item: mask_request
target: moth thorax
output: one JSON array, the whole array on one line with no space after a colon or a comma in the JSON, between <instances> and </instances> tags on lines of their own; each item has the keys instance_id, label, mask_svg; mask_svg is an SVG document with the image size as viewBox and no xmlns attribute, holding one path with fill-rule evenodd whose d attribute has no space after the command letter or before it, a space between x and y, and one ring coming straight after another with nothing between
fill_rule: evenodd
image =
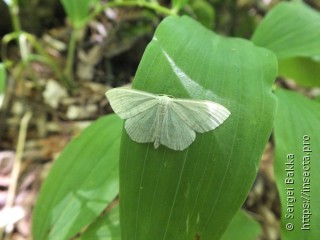
<instances>
[{"instance_id":1,"label":"moth thorax","mask_svg":"<svg viewBox=\"0 0 320 240\"><path fill-rule=\"evenodd\" d=\"M166 96L160 96L159 99L159 104L162 105L168 105L169 104L171 100L170 97Z\"/></svg>"}]
</instances>

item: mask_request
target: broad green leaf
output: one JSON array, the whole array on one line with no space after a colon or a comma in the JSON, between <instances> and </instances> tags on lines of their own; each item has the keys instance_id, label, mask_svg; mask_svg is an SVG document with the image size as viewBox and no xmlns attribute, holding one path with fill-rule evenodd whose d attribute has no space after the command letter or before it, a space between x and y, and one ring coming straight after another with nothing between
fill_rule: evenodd
<instances>
[{"instance_id":1,"label":"broad green leaf","mask_svg":"<svg viewBox=\"0 0 320 240\"><path fill-rule=\"evenodd\" d=\"M33 240L61 240L68 239L94 220L101 212L117 195L119 190L118 181L118 161L121 129L122 125L122 121L117 117L112 115L100 119L93 123L68 145L56 161L42 188L36 205L33 222Z\"/></svg>"},{"instance_id":2,"label":"broad green leaf","mask_svg":"<svg viewBox=\"0 0 320 240\"><path fill-rule=\"evenodd\" d=\"M283 2L275 6L262 21L256 30L252 38L252 40L256 45L265 47L273 51L279 59L295 57L308 57L318 55L320 55L320 13L301 2Z\"/></svg>"},{"instance_id":3,"label":"broad green leaf","mask_svg":"<svg viewBox=\"0 0 320 240\"><path fill-rule=\"evenodd\" d=\"M79 240L121 240L120 231L119 209L118 205L115 207L109 212L107 214L100 217L92 224L86 230Z\"/></svg>"},{"instance_id":4,"label":"broad green leaf","mask_svg":"<svg viewBox=\"0 0 320 240\"><path fill-rule=\"evenodd\" d=\"M180 98L207 99L220 103L231 111L231 116L216 130L203 134L198 134L194 143L184 151L174 151L162 146L155 150L152 144L140 144L132 141L124 131L122 138L120 156L120 215L122 240L184 240L195 239L208 240L219 239L244 201L256 176L260 159L272 129L276 100L270 89L277 72L277 60L271 51L254 46L250 41L222 37L208 30L188 17L167 17L158 27L153 39L146 49L133 82L133 88L157 94L165 94Z\"/></svg>"},{"instance_id":5,"label":"broad green leaf","mask_svg":"<svg viewBox=\"0 0 320 240\"><path fill-rule=\"evenodd\" d=\"M282 216L281 217L281 231L283 239L298 240L311 240L318 239L320 235L320 229L318 225L320 218L319 204L320 200L320 187L319 183L320 179L319 171L320 167L320 103L308 99L296 93L285 90L277 90L276 95L279 100L279 105L276 117L274 129L275 146L275 173L277 186L280 194Z\"/></svg>"},{"instance_id":6,"label":"broad green leaf","mask_svg":"<svg viewBox=\"0 0 320 240\"><path fill-rule=\"evenodd\" d=\"M118 205L105 215L97 219L97 221L90 225L83 235L81 236L79 240L121 240L120 234L119 210ZM259 236L261 232L261 228L258 222L251 217L243 211L238 211L234 218L232 220L221 240L235 240L233 239L242 240L255 240Z\"/></svg>"},{"instance_id":7,"label":"broad green leaf","mask_svg":"<svg viewBox=\"0 0 320 240\"><path fill-rule=\"evenodd\" d=\"M95 0L60 0L65 10L68 17L73 25L73 26L77 27L81 26L88 15L92 3L98 2Z\"/></svg>"},{"instance_id":8,"label":"broad green leaf","mask_svg":"<svg viewBox=\"0 0 320 240\"><path fill-rule=\"evenodd\" d=\"M239 210L238 212L232 220L221 240L256 240L261 233L261 229L260 224L244 211L243 210Z\"/></svg>"},{"instance_id":9,"label":"broad green leaf","mask_svg":"<svg viewBox=\"0 0 320 240\"><path fill-rule=\"evenodd\" d=\"M304 58L298 57L300 58L296 58L284 59L280 61L279 62L279 75L284 77L294 79L299 85L307 87L320 86L320 63L312 60L313 59L308 58Z\"/></svg>"}]
</instances>

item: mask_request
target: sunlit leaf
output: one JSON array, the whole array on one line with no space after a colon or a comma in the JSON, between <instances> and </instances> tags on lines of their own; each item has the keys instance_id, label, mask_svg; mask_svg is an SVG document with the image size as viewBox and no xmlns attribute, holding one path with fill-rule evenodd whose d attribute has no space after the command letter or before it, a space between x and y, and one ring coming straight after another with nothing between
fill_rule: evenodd
<instances>
[{"instance_id":1,"label":"sunlit leaf","mask_svg":"<svg viewBox=\"0 0 320 240\"><path fill-rule=\"evenodd\" d=\"M279 59L295 57L308 57L318 55L320 55L320 13L306 5L302 1L286 2L280 3L273 8L262 21L256 30L252 38L252 40L256 45L265 47L273 51Z\"/></svg>"},{"instance_id":2,"label":"sunlit leaf","mask_svg":"<svg viewBox=\"0 0 320 240\"><path fill-rule=\"evenodd\" d=\"M54 164L42 188L36 205L33 222L33 240L61 240L68 239L94 220L109 203L115 198L119 191L118 168L118 164L120 137L122 122L118 117L112 115L100 119L93 123L68 145Z\"/></svg>"}]
</instances>

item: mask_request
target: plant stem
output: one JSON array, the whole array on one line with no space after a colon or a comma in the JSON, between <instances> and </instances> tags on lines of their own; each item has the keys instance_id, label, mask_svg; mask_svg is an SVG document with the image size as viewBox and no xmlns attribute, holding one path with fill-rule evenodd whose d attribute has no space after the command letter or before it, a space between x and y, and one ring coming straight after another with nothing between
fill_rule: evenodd
<instances>
[{"instance_id":1,"label":"plant stem","mask_svg":"<svg viewBox=\"0 0 320 240\"><path fill-rule=\"evenodd\" d=\"M109 8L118 7L143 7L148 8L162 14L176 16L177 14L176 10L174 9L170 9L162 6L156 3L151 2L141 1L137 0L139 1L126 1L116 2L118 1L110 2L106 3L97 8L90 14L86 20L84 20L82 25L84 26L90 21L93 19L103 11Z\"/></svg>"},{"instance_id":2,"label":"plant stem","mask_svg":"<svg viewBox=\"0 0 320 240\"><path fill-rule=\"evenodd\" d=\"M69 42L68 52L66 65L65 72L64 72L66 77L70 80L68 81L74 82L73 69L74 60L76 45L78 34L80 30L80 28L74 28L71 33L71 36Z\"/></svg>"},{"instance_id":3,"label":"plant stem","mask_svg":"<svg viewBox=\"0 0 320 240\"><path fill-rule=\"evenodd\" d=\"M1 41L2 45L1 51L3 59L6 59L6 54L5 50L8 43L13 40L16 40L20 49L21 56L23 64L26 65L28 64L28 57L30 54L26 48L26 44L27 44L25 40L27 39L31 42L33 47L44 57L54 70L60 80L65 82L65 84L69 86L73 83L68 82L60 72L59 67L49 55L45 51L35 38L34 36L28 33L22 31L19 16L19 6L17 0L11 0L8 4L12 23L13 27L13 32L5 36Z\"/></svg>"},{"instance_id":4,"label":"plant stem","mask_svg":"<svg viewBox=\"0 0 320 240\"><path fill-rule=\"evenodd\" d=\"M26 33L27 38L35 49L40 55L29 54L29 61L38 61L46 64L51 67L53 71L61 82L67 86L69 87L73 85L73 82L68 80L63 74L60 67L55 61L43 48L38 42L36 38L33 35Z\"/></svg>"},{"instance_id":5,"label":"plant stem","mask_svg":"<svg viewBox=\"0 0 320 240\"><path fill-rule=\"evenodd\" d=\"M19 18L19 8L17 0L12 0L10 1L9 2L9 10L13 27L14 32L20 32L21 30L21 26Z\"/></svg>"},{"instance_id":6,"label":"plant stem","mask_svg":"<svg viewBox=\"0 0 320 240\"><path fill-rule=\"evenodd\" d=\"M156 3L149 2L143 1L125 1L121 2L109 2L102 6L103 8L104 9L114 7L120 6L118 7L125 6L135 6L148 8L160 13L167 15L176 15L174 11L171 10Z\"/></svg>"},{"instance_id":7,"label":"plant stem","mask_svg":"<svg viewBox=\"0 0 320 240\"><path fill-rule=\"evenodd\" d=\"M24 115L21 120L17 146L15 159L12 170L10 178L10 182L6 201L5 208L10 208L14 205L14 201L18 182L19 175L20 173L23 154L26 138L28 125L32 115L31 111L27 111Z\"/></svg>"},{"instance_id":8,"label":"plant stem","mask_svg":"<svg viewBox=\"0 0 320 240\"><path fill-rule=\"evenodd\" d=\"M16 188L21 167L21 163L24 149L27 131L28 124L30 119L31 119L32 113L29 111L24 114L24 115L21 120L20 128L19 133L17 147L16 152L16 156L11 175L11 179L8 191L8 196L6 202L6 207L10 207L13 206Z\"/></svg>"},{"instance_id":9,"label":"plant stem","mask_svg":"<svg viewBox=\"0 0 320 240\"><path fill-rule=\"evenodd\" d=\"M169 9L160 5L157 3L138 0L139 1L123 1L119 2L115 1L113 2L109 2L98 7L84 20L83 20L81 25L74 27L70 38L68 51L66 67L64 72L66 77L72 82L74 82L73 69L73 67L75 52L77 37L80 30L88 24L88 22L95 18L95 17L103 11L109 8L116 7L127 7L131 6L142 7L148 8L160 13L167 15L173 15L173 16L177 15L176 10L174 9Z\"/></svg>"}]
</instances>

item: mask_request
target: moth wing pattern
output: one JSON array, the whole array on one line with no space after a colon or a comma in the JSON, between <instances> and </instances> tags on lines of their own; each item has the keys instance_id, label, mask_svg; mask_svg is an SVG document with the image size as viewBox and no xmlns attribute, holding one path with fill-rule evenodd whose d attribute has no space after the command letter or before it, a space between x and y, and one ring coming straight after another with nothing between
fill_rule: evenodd
<instances>
[{"instance_id":1,"label":"moth wing pattern","mask_svg":"<svg viewBox=\"0 0 320 240\"><path fill-rule=\"evenodd\" d=\"M136 115L146 111L151 108L158 104L157 95L152 94L137 90L130 89L126 88L115 88L106 92L106 95L114 112L122 119L128 119Z\"/></svg>"},{"instance_id":2,"label":"moth wing pattern","mask_svg":"<svg viewBox=\"0 0 320 240\"><path fill-rule=\"evenodd\" d=\"M217 103L209 101L203 100L194 100L174 99L172 107L179 116L183 122L184 122L194 130L197 132L202 133L207 132L216 128L220 125L229 117L230 113L228 109L221 105Z\"/></svg>"},{"instance_id":3,"label":"moth wing pattern","mask_svg":"<svg viewBox=\"0 0 320 240\"><path fill-rule=\"evenodd\" d=\"M130 118L126 120L125 125L126 132L127 132L131 139L139 143L143 143L154 142L155 138L154 132L155 133L156 132L157 122L158 121L157 114L158 107L157 106L153 106L153 107L141 112Z\"/></svg>"},{"instance_id":4,"label":"moth wing pattern","mask_svg":"<svg viewBox=\"0 0 320 240\"><path fill-rule=\"evenodd\" d=\"M166 146L169 148L177 151L177 150L181 151L188 147L195 139L196 137L195 131L188 126L184 121L179 114L176 113L172 107L172 104L170 104L167 109L167 113L164 117L161 130L160 141L161 144Z\"/></svg>"}]
</instances>

